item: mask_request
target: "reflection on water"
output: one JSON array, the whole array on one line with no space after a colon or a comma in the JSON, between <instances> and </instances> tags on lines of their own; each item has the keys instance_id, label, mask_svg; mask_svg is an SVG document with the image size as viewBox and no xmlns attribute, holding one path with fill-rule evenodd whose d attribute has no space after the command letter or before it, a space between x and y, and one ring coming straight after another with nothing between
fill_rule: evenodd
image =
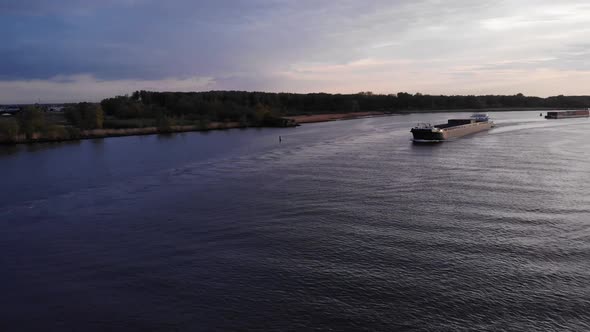
<instances>
[{"instance_id":1,"label":"reflection on water","mask_svg":"<svg viewBox=\"0 0 590 332\"><path fill-rule=\"evenodd\" d=\"M441 123L467 113L428 113L304 125L297 128L243 130L118 138L0 148L2 187L0 202L0 246L4 254L2 260L0 325L7 330L82 330L86 331L205 330L404 330L589 330L590 276L590 176L590 123L585 119L546 121L535 112L491 113L499 127L487 132L440 144L412 144L409 129L417 122Z\"/></svg>"},{"instance_id":2,"label":"reflection on water","mask_svg":"<svg viewBox=\"0 0 590 332\"><path fill-rule=\"evenodd\" d=\"M167 140L176 138L177 134L175 133L160 133L156 135L159 140Z\"/></svg>"},{"instance_id":3,"label":"reflection on water","mask_svg":"<svg viewBox=\"0 0 590 332\"><path fill-rule=\"evenodd\" d=\"M0 157L4 155L10 155L18 153L20 150L21 146L17 145L6 145L4 146L0 146Z\"/></svg>"}]
</instances>

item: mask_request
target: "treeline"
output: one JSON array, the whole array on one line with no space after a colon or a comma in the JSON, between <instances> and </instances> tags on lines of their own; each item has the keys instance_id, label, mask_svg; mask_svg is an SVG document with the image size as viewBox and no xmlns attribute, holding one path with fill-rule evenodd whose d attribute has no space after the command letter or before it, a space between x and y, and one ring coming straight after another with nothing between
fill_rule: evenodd
<instances>
[{"instance_id":1,"label":"treeline","mask_svg":"<svg viewBox=\"0 0 590 332\"><path fill-rule=\"evenodd\" d=\"M567 109L586 108L590 106L590 96L557 96L545 98L525 96L522 94L510 95L453 96L400 93L394 94L374 94L370 92L363 92L355 94L335 94L317 93L305 94L227 91L191 92L162 92L136 91L130 95L107 98L98 103L81 103L68 105L63 113L43 112L40 105L23 107L15 116L0 118L0 141L7 141L45 139L72 139L79 138L82 131L105 128L111 129L154 128L159 132L179 130L179 126L188 126L195 129L260 126L288 126L295 124L284 116L330 113L365 112L379 112L390 113L441 110L474 109L501 109L536 108Z\"/></svg>"},{"instance_id":2,"label":"treeline","mask_svg":"<svg viewBox=\"0 0 590 332\"><path fill-rule=\"evenodd\" d=\"M99 104L87 103L84 102L68 106L62 116L54 113L47 113L39 105L31 105L23 107L14 117L1 119L0 124L0 141L7 142L16 142L21 137L28 141L39 139L53 140L70 139L75 139L80 137L81 130L94 129L99 129L103 127L104 118L104 114Z\"/></svg>"},{"instance_id":3,"label":"treeline","mask_svg":"<svg viewBox=\"0 0 590 332\"><path fill-rule=\"evenodd\" d=\"M65 117L69 124L76 128L85 130L92 129L99 129L103 128L104 120L104 113L102 109L101 105L91 103L83 102L67 107L65 110Z\"/></svg>"},{"instance_id":4,"label":"treeline","mask_svg":"<svg viewBox=\"0 0 590 332\"><path fill-rule=\"evenodd\" d=\"M506 96L501 95L459 96L430 95L402 93L384 95L365 92L354 94L332 94L320 93L304 94L227 91L193 92L160 92L136 91L130 96L120 96L103 100L101 104L107 116L129 119L136 118L177 118L206 121L237 121L250 124L258 124L265 119L270 120L277 117L293 115L352 112L392 112L426 110L506 108L584 108L590 106L590 96L558 96L545 98L525 96L521 94Z\"/></svg>"},{"instance_id":5,"label":"treeline","mask_svg":"<svg viewBox=\"0 0 590 332\"><path fill-rule=\"evenodd\" d=\"M164 129L172 125L197 125L206 128L209 123L214 122L222 123L235 122L243 126L284 126L287 122L281 117L287 114L282 106L272 99L273 94L242 92L196 92L192 93L136 91L130 96L121 96L105 99L100 103L107 117L111 119L124 119L129 120L134 119L153 120L153 124L159 128ZM117 121L106 121L105 126L110 127L116 125ZM134 123L128 121L123 123Z\"/></svg>"}]
</instances>

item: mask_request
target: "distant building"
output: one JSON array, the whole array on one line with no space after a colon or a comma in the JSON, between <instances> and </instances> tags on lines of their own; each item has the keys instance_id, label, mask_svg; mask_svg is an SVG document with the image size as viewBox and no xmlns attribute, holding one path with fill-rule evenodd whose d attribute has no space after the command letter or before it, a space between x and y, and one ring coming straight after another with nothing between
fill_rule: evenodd
<instances>
[{"instance_id":1,"label":"distant building","mask_svg":"<svg viewBox=\"0 0 590 332\"><path fill-rule=\"evenodd\" d=\"M65 107L63 106L48 106L47 109L48 112L63 112Z\"/></svg>"},{"instance_id":2,"label":"distant building","mask_svg":"<svg viewBox=\"0 0 590 332\"><path fill-rule=\"evenodd\" d=\"M20 110L20 108L19 107L11 106L0 106L0 115L4 116L8 116L13 115L19 112Z\"/></svg>"}]
</instances>

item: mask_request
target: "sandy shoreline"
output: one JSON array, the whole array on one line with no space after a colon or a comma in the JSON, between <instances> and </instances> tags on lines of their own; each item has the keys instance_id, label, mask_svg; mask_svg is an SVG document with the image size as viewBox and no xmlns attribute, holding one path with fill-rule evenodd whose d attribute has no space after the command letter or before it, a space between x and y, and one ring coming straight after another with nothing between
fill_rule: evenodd
<instances>
[{"instance_id":1,"label":"sandy shoreline","mask_svg":"<svg viewBox=\"0 0 590 332\"><path fill-rule=\"evenodd\" d=\"M347 119L353 119L357 118L375 116L379 116L389 114L382 112L355 112L353 113L344 113L322 114L308 115L288 116L284 117L293 120L300 124L307 123L324 122Z\"/></svg>"}]
</instances>

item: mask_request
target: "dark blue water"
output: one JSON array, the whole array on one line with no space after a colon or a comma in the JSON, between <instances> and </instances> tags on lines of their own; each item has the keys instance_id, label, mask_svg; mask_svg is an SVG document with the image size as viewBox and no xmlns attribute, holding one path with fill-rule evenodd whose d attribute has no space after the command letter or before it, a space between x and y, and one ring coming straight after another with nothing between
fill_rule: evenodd
<instances>
[{"instance_id":1,"label":"dark blue water","mask_svg":"<svg viewBox=\"0 0 590 332\"><path fill-rule=\"evenodd\" d=\"M490 132L436 145L412 145L409 130L416 122L442 122L464 114L430 114L397 116L313 124L287 129L247 130L117 138L69 143L0 148L0 331L200 331L223 330L445 330L581 331L590 328L590 119L544 120L535 112L492 113L499 126Z\"/></svg>"}]
</instances>

